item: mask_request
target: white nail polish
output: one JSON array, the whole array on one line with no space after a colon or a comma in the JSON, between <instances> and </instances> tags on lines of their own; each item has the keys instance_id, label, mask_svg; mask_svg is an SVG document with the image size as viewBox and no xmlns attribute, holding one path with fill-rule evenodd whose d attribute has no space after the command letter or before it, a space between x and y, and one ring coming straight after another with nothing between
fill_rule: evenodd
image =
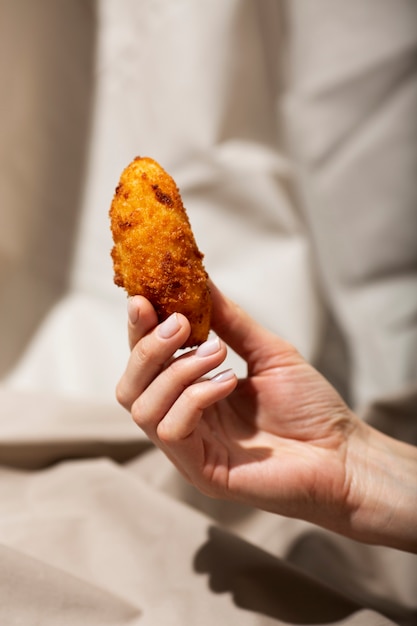
<instances>
[{"instance_id":1,"label":"white nail polish","mask_svg":"<svg viewBox=\"0 0 417 626\"><path fill-rule=\"evenodd\" d=\"M198 347L195 354L199 357L204 357L212 355L216 353L220 348L220 341L218 337L214 337L209 339Z\"/></svg>"},{"instance_id":2,"label":"white nail polish","mask_svg":"<svg viewBox=\"0 0 417 626\"><path fill-rule=\"evenodd\" d=\"M229 381L234 378L235 378L235 374L233 370L234 369L228 369L216 375L212 378L210 380L215 383L222 383L228 381Z\"/></svg>"},{"instance_id":3,"label":"white nail polish","mask_svg":"<svg viewBox=\"0 0 417 626\"><path fill-rule=\"evenodd\" d=\"M180 325L177 314L173 313L170 317L167 318L164 322L159 325L158 330L160 337L167 339L173 336L180 329Z\"/></svg>"}]
</instances>

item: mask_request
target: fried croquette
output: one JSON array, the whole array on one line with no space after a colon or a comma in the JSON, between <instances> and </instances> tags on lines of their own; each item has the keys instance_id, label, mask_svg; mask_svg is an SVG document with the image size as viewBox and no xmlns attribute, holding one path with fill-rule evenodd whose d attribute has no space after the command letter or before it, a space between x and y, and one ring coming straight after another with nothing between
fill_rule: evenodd
<instances>
[{"instance_id":1,"label":"fried croquette","mask_svg":"<svg viewBox=\"0 0 417 626\"><path fill-rule=\"evenodd\" d=\"M187 317L191 325L191 333L183 348L202 344L207 338L210 327L211 297L207 281L208 277L202 262L203 255L198 248L178 189L172 177L153 159L136 157L123 172L113 198L109 214L114 245L111 254L113 261L115 284L124 288L129 296L142 295L152 303L161 322L174 312L180 312Z\"/></svg>"}]
</instances>

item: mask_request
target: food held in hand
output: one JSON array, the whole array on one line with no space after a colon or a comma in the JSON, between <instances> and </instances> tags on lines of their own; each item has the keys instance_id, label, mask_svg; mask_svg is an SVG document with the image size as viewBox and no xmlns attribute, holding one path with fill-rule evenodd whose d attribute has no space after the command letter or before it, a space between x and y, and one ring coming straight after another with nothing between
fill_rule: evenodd
<instances>
[{"instance_id":1,"label":"food held in hand","mask_svg":"<svg viewBox=\"0 0 417 626\"><path fill-rule=\"evenodd\" d=\"M207 281L208 277L202 262L203 255L198 248L178 189L173 179L154 159L138 157L123 171L110 208L111 228L114 244L111 254L114 268L114 282L125 289L129 296L142 295L151 301L161 322L174 312L180 312L187 317L191 325L191 334L184 347L189 347L203 343L207 338L210 326L211 298Z\"/></svg>"}]
</instances>

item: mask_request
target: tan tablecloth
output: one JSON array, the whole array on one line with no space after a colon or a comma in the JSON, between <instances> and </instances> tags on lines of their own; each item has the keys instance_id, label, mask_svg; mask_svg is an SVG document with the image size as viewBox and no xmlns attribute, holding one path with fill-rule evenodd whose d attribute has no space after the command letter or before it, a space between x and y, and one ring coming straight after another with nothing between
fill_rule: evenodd
<instances>
[{"instance_id":1,"label":"tan tablecloth","mask_svg":"<svg viewBox=\"0 0 417 626\"><path fill-rule=\"evenodd\" d=\"M128 0L112 1L0 0L0 74L2 87L0 225L0 626L199 625L333 624L375 626L392 623L411 626L417 622L417 558L398 551L354 543L304 523L204 498L183 482L165 458L153 449L114 401L114 387L126 361L125 298L113 285L107 210L121 169L137 154L153 156L174 175L180 187L210 276L266 326L289 339L336 384L353 407L385 431L416 444L417 316L417 81L416 76L417 6L414 0L327 0L278 2L274 0ZM232 353L230 362L242 374L245 367Z\"/></svg>"},{"instance_id":2,"label":"tan tablecloth","mask_svg":"<svg viewBox=\"0 0 417 626\"><path fill-rule=\"evenodd\" d=\"M2 411L0 426L0 457L4 463L0 471L0 624L8 625L64 625L203 624L342 624L370 626L393 623L414 624L416 616L415 574L416 557L393 550L364 546L340 538L300 522L204 498L183 482L169 463L140 436L126 415L114 406L4 391L0 396Z\"/></svg>"}]
</instances>

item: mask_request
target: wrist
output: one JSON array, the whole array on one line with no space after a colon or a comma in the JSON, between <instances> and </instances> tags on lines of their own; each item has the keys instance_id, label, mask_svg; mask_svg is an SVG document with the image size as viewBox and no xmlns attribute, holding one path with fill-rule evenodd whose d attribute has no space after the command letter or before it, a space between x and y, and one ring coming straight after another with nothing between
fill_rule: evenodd
<instances>
[{"instance_id":1,"label":"wrist","mask_svg":"<svg viewBox=\"0 0 417 626\"><path fill-rule=\"evenodd\" d=\"M349 493L347 501L349 520L348 534L351 538L368 543L379 544L417 553L417 449L413 446L396 440L380 432L363 422L359 422L349 441L346 467L349 484Z\"/></svg>"}]
</instances>

